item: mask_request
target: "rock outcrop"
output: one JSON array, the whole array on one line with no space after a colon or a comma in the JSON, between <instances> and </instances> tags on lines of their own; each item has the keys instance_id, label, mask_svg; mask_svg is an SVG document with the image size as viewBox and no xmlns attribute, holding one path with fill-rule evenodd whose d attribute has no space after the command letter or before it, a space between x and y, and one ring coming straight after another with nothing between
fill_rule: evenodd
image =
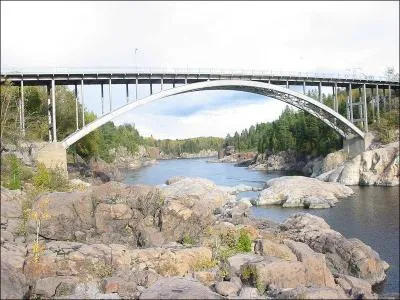
<instances>
[{"instance_id":1,"label":"rock outcrop","mask_svg":"<svg viewBox=\"0 0 400 300\"><path fill-rule=\"evenodd\" d=\"M370 185L393 186L399 185L399 180L400 170L399 165L400 161L399 150L399 143L395 142L384 146L385 147L378 148L364 152L350 160L341 162L336 168L322 170L323 173L316 178L321 180L331 182L338 182L347 185Z\"/></svg>"},{"instance_id":2,"label":"rock outcrop","mask_svg":"<svg viewBox=\"0 0 400 300\"><path fill-rule=\"evenodd\" d=\"M341 184L335 183L328 183L312 178L297 176L286 176L268 180L266 184L266 189L262 190L257 200L253 201L253 205L281 205L285 207L324 208L333 207L340 197L341 198L346 197L354 193L351 189Z\"/></svg>"},{"instance_id":3,"label":"rock outcrop","mask_svg":"<svg viewBox=\"0 0 400 300\"><path fill-rule=\"evenodd\" d=\"M290 217L280 225L281 231L284 236L292 240L302 242L306 244L316 252L325 254L327 265L333 274L343 274L348 275L366 280L372 285L382 282L386 276L385 272L389 266L386 262L380 259L379 254L370 247L359 240L354 238L348 239L336 231L332 230L328 224L321 218L307 213L296 213ZM287 245L294 245L292 242Z\"/></svg>"}]
</instances>

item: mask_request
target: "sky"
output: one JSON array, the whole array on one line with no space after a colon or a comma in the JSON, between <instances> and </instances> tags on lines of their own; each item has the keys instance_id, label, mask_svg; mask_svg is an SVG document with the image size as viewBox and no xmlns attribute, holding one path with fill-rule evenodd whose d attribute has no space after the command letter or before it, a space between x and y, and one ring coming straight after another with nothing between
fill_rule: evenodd
<instances>
[{"instance_id":1,"label":"sky","mask_svg":"<svg viewBox=\"0 0 400 300\"><path fill-rule=\"evenodd\" d=\"M387 66L399 70L399 1L333 2L287 2L227 2L115 2L21 2L1 1L1 71L8 69L100 68L131 68L135 67L253 69L264 70L306 72L360 73L376 75L383 75ZM115 120L116 124L133 123L142 135L160 138L182 138L198 136L226 136L257 123L271 121L278 117L285 105L279 101L246 93L226 91L206 91L174 96L130 112ZM85 108L101 115L99 87L85 87ZM125 104L124 86L112 86L113 108ZM141 87L138 94L139 98L149 95L148 87ZM132 85L129 94L134 95Z\"/></svg>"}]
</instances>

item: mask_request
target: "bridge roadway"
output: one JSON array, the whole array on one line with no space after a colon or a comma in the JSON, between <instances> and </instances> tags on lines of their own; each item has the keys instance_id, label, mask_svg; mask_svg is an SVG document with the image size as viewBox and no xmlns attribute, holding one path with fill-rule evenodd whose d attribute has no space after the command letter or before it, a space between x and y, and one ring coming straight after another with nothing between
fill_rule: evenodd
<instances>
[{"instance_id":1,"label":"bridge roadway","mask_svg":"<svg viewBox=\"0 0 400 300\"><path fill-rule=\"evenodd\" d=\"M185 84L199 82L209 80L223 80L227 79L238 80L251 80L265 82L278 85L328 86L347 87L351 84L355 88L363 86L365 83L367 88L375 88L378 84L378 88L383 89L391 87L399 88L399 82L388 80L381 76L371 76L359 74L355 75L331 73L327 74L296 72L281 72L250 70L228 70L206 69L167 69L157 68L123 69L77 69L56 68L52 69L26 70L16 70L8 69L1 71L1 83L7 80L19 86L22 80L25 85L50 85L53 78L56 82L56 85L78 85L82 83L91 85L96 84L109 84L111 79L111 84Z\"/></svg>"},{"instance_id":2,"label":"bridge roadway","mask_svg":"<svg viewBox=\"0 0 400 300\"><path fill-rule=\"evenodd\" d=\"M145 69L141 68L129 69L78 69L52 68L54 69L20 70L1 70L1 85L7 81L20 87L21 94L19 106L21 132L25 133L24 98L23 87L38 85L47 86L49 107L49 141L57 141L55 116L56 112L55 85L74 85L76 100L76 130L79 130L78 101L80 100L84 108L84 85L101 85L101 95L102 115L104 115L104 84L108 85L109 91L109 112L113 112L112 101L112 92L111 85L116 84L122 84L126 86L126 103L130 102L128 85L135 84L135 97L138 101L137 85L149 84L151 96L153 92L153 84L161 85L161 91L165 90L164 84L170 84L174 89L176 84L183 85L210 81L222 81L226 80L248 82L258 82L270 84L277 86L284 86L288 89L292 86L302 86L305 95L307 86L318 86L318 101L323 104L322 87L332 87L334 113L338 114L337 88L346 88L348 95L347 118L351 123L360 122L364 131L368 133L367 107L368 103L367 96L367 88L370 89L370 101L374 113L376 107L378 120L380 99L379 90L383 90L383 107L387 105L385 98L387 98L390 107L392 89L399 90L399 82L376 76L358 75L325 74L293 72L281 72L246 70L189 69ZM360 98L358 103L353 103L352 95L349 91L355 88L360 89ZM358 106L359 118L353 118L353 106ZM85 127L83 108L81 119ZM78 85L80 85L81 92L78 100ZM307 99L307 103L311 103L311 99ZM325 121L324 116L320 118ZM387 96L384 94L387 89Z\"/></svg>"}]
</instances>

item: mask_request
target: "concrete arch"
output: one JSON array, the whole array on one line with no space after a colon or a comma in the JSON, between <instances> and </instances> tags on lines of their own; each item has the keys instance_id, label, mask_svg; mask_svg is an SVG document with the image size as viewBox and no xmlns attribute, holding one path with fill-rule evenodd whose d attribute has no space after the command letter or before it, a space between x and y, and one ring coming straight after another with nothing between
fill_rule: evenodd
<instances>
[{"instance_id":1,"label":"concrete arch","mask_svg":"<svg viewBox=\"0 0 400 300\"><path fill-rule=\"evenodd\" d=\"M74 143L101 126L115 118L131 110L149 103L155 101L175 95L196 91L209 90L232 90L248 92L262 95L288 103L313 115L335 130L341 135L346 138L350 136L358 136L364 139L364 133L352 123L329 107L303 94L279 86L257 81L233 80L214 80L189 84L161 91L157 93L137 101L131 102L95 120L69 136L62 141L64 147L67 148Z\"/></svg>"}]
</instances>

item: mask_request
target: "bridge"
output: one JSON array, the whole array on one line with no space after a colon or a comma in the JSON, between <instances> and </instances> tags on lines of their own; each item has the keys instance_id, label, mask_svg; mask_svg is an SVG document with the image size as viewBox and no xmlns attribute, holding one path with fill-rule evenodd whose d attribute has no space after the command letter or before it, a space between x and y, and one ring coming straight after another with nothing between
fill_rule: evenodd
<instances>
[{"instance_id":1,"label":"bridge","mask_svg":"<svg viewBox=\"0 0 400 300\"><path fill-rule=\"evenodd\" d=\"M398 93L400 85L398 81L389 80L383 77L362 75L352 75L261 71L249 70L183 69L82 69L58 69L47 70L1 70L1 85L7 81L20 87L19 116L21 132L25 133L24 98L24 86L41 85L47 87L48 98L49 142L57 142L56 125L56 109L55 89L56 85L71 85L75 87L76 111L76 131L62 141L62 146L66 148L107 122L127 112L145 104L175 95L196 91L207 90L232 90L249 92L262 95L288 103L313 115L338 132L344 139L344 145L347 149L355 154L365 150L364 138L368 130L368 108L372 109L373 119L379 121L381 110L393 106L392 90ZM98 85L101 91L101 98L102 116L89 124L85 124L84 115L84 85ZM112 86L116 84L123 84L126 88L126 104L118 108L113 108L112 101ZM337 96L338 88L345 88L347 94L346 117L339 114ZM322 93L322 87L332 87L333 101L333 106L329 107L323 102ZM138 100L138 85L150 85L150 95ZM318 90L318 101L306 96L306 87L315 86ZM109 110L105 114L104 85L108 85L109 93ZM352 98L352 89L359 89L361 97L357 99ZM129 85L135 85L135 97L129 97ZM153 85L160 85L161 92L153 93ZM303 94L289 89L294 86L302 88ZM82 104L82 116L78 115L78 101ZM358 115L355 116L353 108L357 106ZM79 129L79 118L81 118L83 126ZM80 89L80 99L78 99L78 85ZM167 83L173 87L166 89Z\"/></svg>"}]
</instances>

